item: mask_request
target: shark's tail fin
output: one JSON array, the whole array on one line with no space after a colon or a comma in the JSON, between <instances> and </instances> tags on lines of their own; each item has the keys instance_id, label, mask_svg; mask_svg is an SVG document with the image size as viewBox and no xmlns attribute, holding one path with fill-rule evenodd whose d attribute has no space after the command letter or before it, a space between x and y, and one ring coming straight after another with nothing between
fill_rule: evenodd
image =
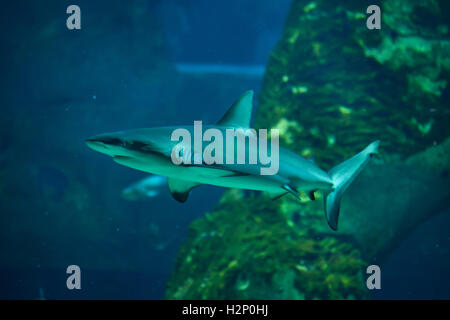
<instances>
[{"instance_id":1,"label":"shark's tail fin","mask_svg":"<svg viewBox=\"0 0 450 320\"><path fill-rule=\"evenodd\" d=\"M329 193L325 196L325 211L327 220L329 225L333 230L337 230L339 212L340 208L340 201L343 194L352 182L368 163L372 155L376 154L378 152L379 140L373 142L362 151L331 169L329 173L334 185L334 190Z\"/></svg>"}]
</instances>

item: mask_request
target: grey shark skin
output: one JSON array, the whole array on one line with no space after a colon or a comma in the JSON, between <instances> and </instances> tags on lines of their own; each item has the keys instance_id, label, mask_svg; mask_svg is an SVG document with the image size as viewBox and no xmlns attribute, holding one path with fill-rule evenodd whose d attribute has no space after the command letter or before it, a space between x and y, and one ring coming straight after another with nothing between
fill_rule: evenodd
<instances>
[{"instance_id":1,"label":"grey shark skin","mask_svg":"<svg viewBox=\"0 0 450 320\"><path fill-rule=\"evenodd\" d=\"M344 192L355 178L368 163L372 155L377 153L379 141L372 142L364 150L333 168L328 173L319 168L313 161L306 159L283 148L279 147L279 169L276 175L260 175L261 164L215 164L211 165L203 164L186 164L176 165L172 162L171 155L172 149L180 142L171 140L171 134L175 129L182 128L190 131L192 136L193 126L161 127L140 129L103 134L92 137L86 140L87 145L92 149L110 156L119 164L135 169L154 174L168 177L168 184L173 197L180 202L185 202L191 189L202 184L207 184L225 187L265 191L274 199L289 193L298 198L297 190L303 190L309 192L311 198L314 198L314 191L318 189L325 190L325 212L328 223L333 230L337 230L340 200ZM224 132L228 128L250 128L253 92L248 90L234 103L218 123L213 126L203 126L203 130L214 128ZM246 146L245 150L249 150L248 145L248 139L245 139ZM272 146L267 141L267 147L270 151Z\"/></svg>"}]
</instances>

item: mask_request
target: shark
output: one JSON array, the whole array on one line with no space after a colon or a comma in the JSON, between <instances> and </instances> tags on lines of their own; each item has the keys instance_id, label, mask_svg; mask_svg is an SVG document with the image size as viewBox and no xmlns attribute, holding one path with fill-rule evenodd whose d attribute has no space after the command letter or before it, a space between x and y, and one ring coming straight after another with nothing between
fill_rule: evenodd
<instances>
[{"instance_id":1,"label":"shark","mask_svg":"<svg viewBox=\"0 0 450 320\"><path fill-rule=\"evenodd\" d=\"M361 151L350 158L342 162L327 172L317 166L314 161L300 156L284 148L279 147L279 168L276 174L266 175L260 174L261 163L251 164L243 164L227 163L222 164L190 163L175 164L171 157L172 151L178 142L171 140L171 135L179 126L143 128L100 134L86 139L87 146L96 151L112 157L115 162L126 167L166 177L171 194L178 202L185 202L191 190L196 187L204 184L232 188L262 191L268 193L273 200L289 194L298 199L300 190L307 192L311 199L315 199L314 192L321 189L324 193L324 209L326 220L331 229L337 230L341 199L344 193L359 174L368 164L373 156L378 153L379 140L374 141ZM209 125L205 128L214 128L221 131L232 128L250 129L253 104L253 91L247 91L238 98L215 125ZM192 133L194 126L180 126ZM247 139L240 143L249 143Z\"/></svg>"},{"instance_id":2,"label":"shark","mask_svg":"<svg viewBox=\"0 0 450 320\"><path fill-rule=\"evenodd\" d=\"M132 184L124 189L121 194L122 198L123 198L129 201L134 201L141 200L147 198L153 198L159 196L163 187L168 183L166 177L159 176L155 175L151 175Z\"/></svg>"}]
</instances>

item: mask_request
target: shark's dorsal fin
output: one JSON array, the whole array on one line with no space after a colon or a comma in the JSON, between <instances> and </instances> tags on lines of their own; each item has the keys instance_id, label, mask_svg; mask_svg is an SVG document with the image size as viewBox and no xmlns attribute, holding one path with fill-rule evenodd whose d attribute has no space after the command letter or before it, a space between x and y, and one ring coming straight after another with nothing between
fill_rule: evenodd
<instances>
[{"instance_id":1,"label":"shark's dorsal fin","mask_svg":"<svg viewBox=\"0 0 450 320\"><path fill-rule=\"evenodd\" d=\"M218 123L218 125L227 127L246 128L250 128L250 124L252 112L253 98L253 91L249 90L251 91L247 91L240 96L228 110Z\"/></svg>"},{"instance_id":2,"label":"shark's dorsal fin","mask_svg":"<svg viewBox=\"0 0 450 320\"><path fill-rule=\"evenodd\" d=\"M171 193L174 199L180 202L184 202L187 200L190 190L195 187L200 185L200 184L192 182L176 179L172 178L168 178L168 185Z\"/></svg>"}]
</instances>

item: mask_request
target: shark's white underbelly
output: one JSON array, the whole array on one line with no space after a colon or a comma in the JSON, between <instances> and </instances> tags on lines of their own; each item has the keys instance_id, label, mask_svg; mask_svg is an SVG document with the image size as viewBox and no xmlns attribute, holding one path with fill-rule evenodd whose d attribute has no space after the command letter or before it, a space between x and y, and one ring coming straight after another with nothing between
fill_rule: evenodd
<instances>
[{"instance_id":1,"label":"shark's white underbelly","mask_svg":"<svg viewBox=\"0 0 450 320\"><path fill-rule=\"evenodd\" d=\"M191 182L196 182L200 184L206 184L224 187L236 188L272 192L280 192L284 183L281 177L277 176L253 175L236 173L228 170L204 167L200 167L192 166L188 167L184 166L178 166L161 159L152 159L152 161L132 161L135 159L125 159L115 158L114 160L118 163L132 168L154 174Z\"/></svg>"},{"instance_id":2,"label":"shark's white underbelly","mask_svg":"<svg viewBox=\"0 0 450 320\"><path fill-rule=\"evenodd\" d=\"M214 169L196 168L189 173L189 180L205 184L209 184L224 187L236 188L272 192L276 192L282 190L282 184L278 181L274 180L273 177L250 175L236 175L231 172L224 171L220 172L215 176L211 176L209 171L214 171ZM220 173L226 173L223 175Z\"/></svg>"},{"instance_id":3,"label":"shark's white underbelly","mask_svg":"<svg viewBox=\"0 0 450 320\"><path fill-rule=\"evenodd\" d=\"M230 171L206 168L202 167L179 168L184 174L172 174L168 172L168 177L178 179L223 187L235 188L273 192L279 192L282 188L282 184L273 177L257 175L248 175L236 174Z\"/></svg>"}]
</instances>

